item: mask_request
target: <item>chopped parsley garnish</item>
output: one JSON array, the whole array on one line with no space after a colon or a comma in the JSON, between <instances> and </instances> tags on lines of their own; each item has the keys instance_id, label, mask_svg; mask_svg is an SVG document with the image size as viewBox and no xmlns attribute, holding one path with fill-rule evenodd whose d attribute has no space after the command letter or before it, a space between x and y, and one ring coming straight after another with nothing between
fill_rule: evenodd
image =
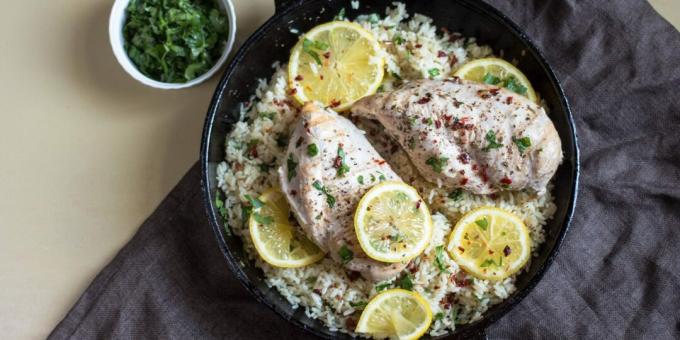
<instances>
[{"instance_id":1,"label":"chopped parsley garnish","mask_svg":"<svg viewBox=\"0 0 680 340\"><path fill-rule=\"evenodd\" d=\"M296 175L296 169L298 164L294 159L292 154L289 154L289 156L287 160L287 178L289 182L293 177L297 176Z\"/></svg>"},{"instance_id":2,"label":"chopped parsley garnish","mask_svg":"<svg viewBox=\"0 0 680 340\"><path fill-rule=\"evenodd\" d=\"M482 230L486 231L488 227L488 221L486 218L482 218L484 219L476 220L475 222Z\"/></svg>"},{"instance_id":3,"label":"chopped parsley garnish","mask_svg":"<svg viewBox=\"0 0 680 340\"><path fill-rule=\"evenodd\" d=\"M316 282L317 281L317 277L312 276L312 277L305 278L307 279L305 280L308 284L313 286Z\"/></svg>"},{"instance_id":4,"label":"chopped parsley garnish","mask_svg":"<svg viewBox=\"0 0 680 340\"><path fill-rule=\"evenodd\" d=\"M307 155L311 157L318 155L318 148L316 144L312 143L307 146Z\"/></svg>"},{"instance_id":5,"label":"chopped parsley garnish","mask_svg":"<svg viewBox=\"0 0 680 340\"><path fill-rule=\"evenodd\" d=\"M241 217L244 223L246 222L252 212L252 206L250 206L242 205L241 213Z\"/></svg>"},{"instance_id":6,"label":"chopped parsley garnish","mask_svg":"<svg viewBox=\"0 0 680 340\"><path fill-rule=\"evenodd\" d=\"M403 277L399 279L398 284L399 287L406 290L411 290L413 289L413 285L412 278L410 273L406 273Z\"/></svg>"},{"instance_id":7,"label":"chopped parsley garnish","mask_svg":"<svg viewBox=\"0 0 680 340\"><path fill-rule=\"evenodd\" d=\"M491 130L489 130L486 135L485 137L486 141L489 143L485 148L484 146L483 151L489 151L490 149L494 149L499 148L503 146L503 144L497 142L496 137L497 139L495 132Z\"/></svg>"},{"instance_id":8,"label":"chopped parsley garnish","mask_svg":"<svg viewBox=\"0 0 680 340\"><path fill-rule=\"evenodd\" d=\"M521 154L523 154L525 150L531 146L531 141L529 137L515 138L513 136L513 141L517 146L518 149Z\"/></svg>"},{"instance_id":9,"label":"chopped parsley garnish","mask_svg":"<svg viewBox=\"0 0 680 340\"><path fill-rule=\"evenodd\" d=\"M220 191L216 191L215 205L219 213L225 221L226 221L228 217L228 212L225 203L222 199Z\"/></svg>"},{"instance_id":10,"label":"chopped parsley garnish","mask_svg":"<svg viewBox=\"0 0 680 340\"><path fill-rule=\"evenodd\" d=\"M278 112L272 111L268 111L266 112L260 112L259 115L260 118L266 118L273 121L277 113Z\"/></svg>"},{"instance_id":11,"label":"chopped parsley garnish","mask_svg":"<svg viewBox=\"0 0 680 340\"><path fill-rule=\"evenodd\" d=\"M456 189L458 190L455 190L450 193L449 192L448 198L453 200L454 201L459 201L462 197L463 192L462 191L461 189Z\"/></svg>"},{"instance_id":12,"label":"chopped parsley garnish","mask_svg":"<svg viewBox=\"0 0 680 340\"><path fill-rule=\"evenodd\" d=\"M338 13L334 18L334 20L344 20L346 17L346 11L344 7L340 9Z\"/></svg>"},{"instance_id":13,"label":"chopped parsley garnish","mask_svg":"<svg viewBox=\"0 0 680 340\"><path fill-rule=\"evenodd\" d=\"M349 304L350 306L359 310L363 310L366 306L367 304L368 303L364 301L360 301L354 302L350 301Z\"/></svg>"},{"instance_id":14,"label":"chopped parsley garnish","mask_svg":"<svg viewBox=\"0 0 680 340\"><path fill-rule=\"evenodd\" d=\"M443 246L440 245L435 248L435 264L438 269L439 269L440 273L446 273L447 271L447 267L445 263L444 256L443 252L444 250Z\"/></svg>"},{"instance_id":15,"label":"chopped parsley garnish","mask_svg":"<svg viewBox=\"0 0 680 340\"><path fill-rule=\"evenodd\" d=\"M442 320L444 316L444 313L443 312L439 312L434 315L433 322L435 322L439 320Z\"/></svg>"},{"instance_id":16,"label":"chopped parsley garnish","mask_svg":"<svg viewBox=\"0 0 680 340\"><path fill-rule=\"evenodd\" d=\"M398 45L400 45L404 43L404 39L399 35L397 35L393 38L393 42Z\"/></svg>"},{"instance_id":17,"label":"chopped parsley garnish","mask_svg":"<svg viewBox=\"0 0 680 340\"><path fill-rule=\"evenodd\" d=\"M382 172L378 172L379 176L378 178L380 182L385 181L386 179L385 175Z\"/></svg>"},{"instance_id":18,"label":"chopped parsley garnish","mask_svg":"<svg viewBox=\"0 0 680 340\"><path fill-rule=\"evenodd\" d=\"M272 223L273 222L273 218L270 216L263 216L256 212L254 212L253 215L253 217L257 223L265 225L268 225Z\"/></svg>"},{"instance_id":19,"label":"chopped parsley garnish","mask_svg":"<svg viewBox=\"0 0 680 340\"><path fill-rule=\"evenodd\" d=\"M358 183L362 185L364 184L364 179L363 175L359 175L357 178Z\"/></svg>"},{"instance_id":20,"label":"chopped parsley garnish","mask_svg":"<svg viewBox=\"0 0 680 340\"><path fill-rule=\"evenodd\" d=\"M354 255L352 251L345 245L343 245L338 251L338 255L339 255L341 259L343 264L346 264L352 260Z\"/></svg>"},{"instance_id":21,"label":"chopped parsley garnish","mask_svg":"<svg viewBox=\"0 0 680 340\"><path fill-rule=\"evenodd\" d=\"M444 167L447 163L448 159L447 157L430 157L430 158L426 160L426 164L432 167L432 170L438 173L441 173Z\"/></svg>"},{"instance_id":22,"label":"chopped parsley garnish","mask_svg":"<svg viewBox=\"0 0 680 340\"><path fill-rule=\"evenodd\" d=\"M440 72L439 69L435 68L432 68L428 70L428 75L429 73L430 77L434 77L439 76Z\"/></svg>"},{"instance_id":23,"label":"chopped parsley garnish","mask_svg":"<svg viewBox=\"0 0 680 340\"><path fill-rule=\"evenodd\" d=\"M342 177L347 173L351 170L350 169L347 165L345 161L345 157L346 155L343 148L341 143L338 147L337 153L337 157L335 161L334 166L337 170L337 175L338 177Z\"/></svg>"},{"instance_id":24,"label":"chopped parsley garnish","mask_svg":"<svg viewBox=\"0 0 680 340\"><path fill-rule=\"evenodd\" d=\"M391 72L391 76L397 80L401 81L402 79L402 77L398 74L394 72Z\"/></svg>"},{"instance_id":25,"label":"chopped parsley garnish","mask_svg":"<svg viewBox=\"0 0 680 340\"><path fill-rule=\"evenodd\" d=\"M479 265L483 268L493 265L497 267L501 266L497 264L496 263L493 259L488 258L490 259L487 259Z\"/></svg>"},{"instance_id":26,"label":"chopped parsley garnish","mask_svg":"<svg viewBox=\"0 0 680 340\"><path fill-rule=\"evenodd\" d=\"M258 165L260 171L264 173L268 173L273 166L274 165L264 163Z\"/></svg>"},{"instance_id":27,"label":"chopped parsley garnish","mask_svg":"<svg viewBox=\"0 0 680 340\"><path fill-rule=\"evenodd\" d=\"M245 195L245 197L251 205L253 208L257 209L262 207L266 204L260 200L261 199L251 197L250 195Z\"/></svg>"},{"instance_id":28,"label":"chopped parsley garnish","mask_svg":"<svg viewBox=\"0 0 680 340\"><path fill-rule=\"evenodd\" d=\"M127 54L140 72L156 80L171 83L185 83L207 72L222 55L229 28L226 15L218 10L216 2L181 0L169 1L147 0L130 1L126 9L126 20L123 28L124 44Z\"/></svg>"},{"instance_id":29,"label":"chopped parsley garnish","mask_svg":"<svg viewBox=\"0 0 680 340\"><path fill-rule=\"evenodd\" d=\"M376 293L386 289L387 288L391 286L391 283L382 283L375 286Z\"/></svg>"},{"instance_id":30,"label":"chopped parsley garnish","mask_svg":"<svg viewBox=\"0 0 680 340\"><path fill-rule=\"evenodd\" d=\"M527 88L518 82L516 78L512 76L505 80L505 84L504 87L514 92L522 95L526 94L527 90Z\"/></svg>"},{"instance_id":31,"label":"chopped parsley garnish","mask_svg":"<svg viewBox=\"0 0 680 340\"><path fill-rule=\"evenodd\" d=\"M314 181L312 185L313 187L323 193L326 197L326 201L330 208L333 208L336 202L336 198L329 193L328 194L327 188L324 186L318 181Z\"/></svg>"},{"instance_id":32,"label":"chopped parsley garnish","mask_svg":"<svg viewBox=\"0 0 680 340\"><path fill-rule=\"evenodd\" d=\"M483 82L487 84L494 85L499 84L501 81L501 79L495 76L490 73L486 73L482 79Z\"/></svg>"},{"instance_id":33,"label":"chopped parsley garnish","mask_svg":"<svg viewBox=\"0 0 680 340\"><path fill-rule=\"evenodd\" d=\"M302 47L304 52L314 59L319 65L322 65L322 62L316 50L320 50L324 51L329 48L329 44L319 41L311 40L304 38Z\"/></svg>"}]
</instances>

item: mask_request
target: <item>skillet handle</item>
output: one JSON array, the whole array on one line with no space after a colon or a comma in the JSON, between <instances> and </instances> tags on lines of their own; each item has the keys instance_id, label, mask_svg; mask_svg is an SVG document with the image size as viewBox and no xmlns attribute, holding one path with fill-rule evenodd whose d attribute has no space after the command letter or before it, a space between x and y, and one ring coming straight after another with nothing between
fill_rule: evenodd
<instances>
[{"instance_id":1,"label":"skillet handle","mask_svg":"<svg viewBox=\"0 0 680 340\"><path fill-rule=\"evenodd\" d=\"M279 13L288 8L292 6L296 3L302 1L300 0L274 0L275 6L275 13Z\"/></svg>"}]
</instances>

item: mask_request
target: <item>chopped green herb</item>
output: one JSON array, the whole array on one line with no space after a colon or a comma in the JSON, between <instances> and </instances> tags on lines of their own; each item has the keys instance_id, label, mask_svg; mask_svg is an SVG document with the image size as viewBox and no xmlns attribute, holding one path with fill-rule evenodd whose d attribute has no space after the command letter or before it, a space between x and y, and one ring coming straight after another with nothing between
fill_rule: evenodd
<instances>
[{"instance_id":1,"label":"chopped green herb","mask_svg":"<svg viewBox=\"0 0 680 340\"><path fill-rule=\"evenodd\" d=\"M436 68L432 68L428 70L428 75L429 73L430 77L435 77L439 76L440 72L440 70Z\"/></svg>"},{"instance_id":2,"label":"chopped green herb","mask_svg":"<svg viewBox=\"0 0 680 340\"><path fill-rule=\"evenodd\" d=\"M391 286L391 283L380 283L382 284L377 284L375 287L376 292L379 292L386 289L387 288Z\"/></svg>"},{"instance_id":3,"label":"chopped green herb","mask_svg":"<svg viewBox=\"0 0 680 340\"><path fill-rule=\"evenodd\" d=\"M375 182L376 178L372 173L371 175L370 179L371 177L371 182Z\"/></svg>"},{"instance_id":4,"label":"chopped green herb","mask_svg":"<svg viewBox=\"0 0 680 340\"><path fill-rule=\"evenodd\" d=\"M484 267L489 267L491 265L498 266L495 262L495 261L491 259L487 259L479 265L481 266L479 267L486 268Z\"/></svg>"},{"instance_id":5,"label":"chopped green herb","mask_svg":"<svg viewBox=\"0 0 680 340\"><path fill-rule=\"evenodd\" d=\"M527 88L518 82L516 78L512 76L505 80L505 84L504 87L514 92L522 95L526 94L527 90Z\"/></svg>"},{"instance_id":6,"label":"chopped green herb","mask_svg":"<svg viewBox=\"0 0 680 340\"><path fill-rule=\"evenodd\" d=\"M525 150L531 146L531 141L529 137L515 138L513 136L513 141L517 146L520 153L523 154Z\"/></svg>"},{"instance_id":7,"label":"chopped green herb","mask_svg":"<svg viewBox=\"0 0 680 340\"><path fill-rule=\"evenodd\" d=\"M265 118L273 121L277 113L278 112L273 111L269 111L267 112L260 112L259 115L260 118Z\"/></svg>"},{"instance_id":8,"label":"chopped green herb","mask_svg":"<svg viewBox=\"0 0 680 340\"><path fill-rule=\"evenodd\" d=\"M433 119L431 118L427 118L426 121L427 125L433 125Z\"/></svg>"},{"instance_id":9,"label":"chopped green herb","mask_svg":"<svg viewBox=\"0 0 680 340\"><path fill-rule=\"evenodd\" d=\"M485 148L484 146L483 151L489 151L490 149L494 149L499 148L503 146L503 144L497 142L496 139L497 138L495 132L491 130L490 129L487 133L485 137L486 141L489 143Z\"/></svg>"},{"instance_id":10,"label":"chopped green herb","mask_svg":"<svg viewBox=\"0 0 680 340\"><path fill-rule=\"evenodd\" d=\"M338 13L334 18L334 20L344 20L346 17L346 11L344 7L340 9Z\"/></svg>"},{"instance_id":11,"label":"chopped green herb","mask_svg":"<svg viewBox=\"0 0 680 340\"><path fill-rule=\"evenodd\" d=\"M366 307L367 303L368 302L362 301L354 302L350 301L349 304L352 307L358 310L362 310Z\"/></svg>"},{"instance_id":12,"label":"chopped green herb","mask_svg":"<svg viewBox=\"0 0 680 340\"><path fill-rule=\"evenodd\" d=\"M399 280L398 285L399 287L406 290L411 290L413 289L413 285L412 278L410 273L407 273Z\"/></svg>"},{"instance_id":13,"label":"chopped green herb","mask_svg":"<svg viewBox=\"0 0 680 340\"><path fill-rule=\"evenodd\" d=\"M261 199L251 197L250 195L245 195L245 197L251 205L253 208L257 209L262 207L266 204L260 200Z\"/></svg>"},{"instance_id":14,"label":"chopped green herb","mask_svg":"<svg viewBox=\"0 0 680 340\"><path fill-rule=\"evenodd\" d=\"M264 173L270 172L269 171L273 166L274 165L263 163L262 163L258 165L260 171Z\"/></svg>"},{"instance_id":15,"label":"chopped green herb","mask_svg":"<svg viewBox=\"0 0 680 340\"><path fill-rule=\"evenodd\" d=\"M322 50L326 50L328 47L328 45L322 42L317 41L313 41L306 38L304 38L302 47L304 52L306 53L311 57L320 65L322 65L322 62L319 56L319 54L313 49ZM325 47L326 48L321 48L321 47Z\"/></svg>"},{"instance_id":16,"label":"chopped green herb","mask_svg":"<svg viewBox=\"0 0 680 340\"><path fill-rule=\"evenodd\" d=\"M338 177L342 177L347 173L351 170L350 169L347 165L345 161L345 157L346 155L343 148L341 144L338 146L337 157L336 161L334 165L337 169L337 175Z\"/></svg>"},{"instance_id":17,"label":"chopped green herb","mask_svg":"<svg viewBox=\"0 0 680 340\"><path fill-rule=\"evenodd\" d=\"M393 38L393 42L398 45L400 45L404 43L404 39L399 35L397 35Z\"/></svg>"},{"instance_id":18,"label":"chopped green herb","mask_svg":"<svg viewBox=\"0 0 680 340\"><path fill-rule=\"evenodd\" d=\"M487 84L494 85L499 84L501 81L501 79L495 76L490 73L486 73L482 79L483 82Z\"/></svg>"},{"instance_id":19,"label":"chopped green herb","mask_svg":"<svg viewBox=\"0 0 680 340\"><path fill-rule=\"evenodd\" d=\"M430 158L426 160L426 164L432 167L432 170L438 173L441 173L444 167L447 163L448 159L447 157L430 157Z\"/></svg>"},{"instance_id":20,"label":"chopped green herb","mask_svg":"<svg viewBox=\"0 0 680 340\"><path fill-rule=\"evenodd\" d=\"M402 77L398 74L394 72L391 72L391 76L397 80L401 81L402 79Z\"/></svg>"},{"instance_id":21,"label":"chopped green herb","mask_svg":"<svg viewBox=\"0 0 680 340\"><path fill-rule=\"evenodd\" d=\"M322 192L326 197L327 204L328 204L330 208L333 208L336 202L336 201L335 197L328 193L327 188L320 183L319 181L315 181L312 185L314 188Z\"/></svg>"},{"instance_id":22,"label":"chopped green herb","mask_svg":"<svg viewBox=\"0 0 680 340\"><path fill-rule=\"evenodd\" d=\"M308 156L313 157L317 155L318 153L318 148L316 144L312 143L307 146L307 152Z\"/></svg>"},{"instance_id":23,"label":"chopped green herb","mask_svg":"<svg viewBox=\"0 0 680 340\"><path fill-rule=\"evenodd\" d=\"M349 262L353 259L353 252L345 245L344 245L339 249L338 254L341 259L343 264L345 264Z\"/></svg>"},{"instance_id":24,"label":"chopped green herb","mask_svg":"<svg viewBox=\"0 0 680 340\"><path fill-rule=\"evenodd\" d=\"M501 256L499 256L499 260L498 265L500 267L502 267L503 263L503 257Z\"/></svg>"},{"instance_id":25,"label":"chopped green herb","mask_svg":"<svg viewBox=\"0 0 680 340\"><path fill-rule=\"evenodd\" d=\"M447 271L447 267L445 263L444 256L443 252L444 250L443 246L440 245L435 248L435 264L441 273L446 273Z\"/></svg>"},{"instance_id":26,"label":"chopped green herb","mask_svg":"<svg viewBox=\"0 0 680 340\"><path fill-rule=\"evenodd\" d=\"M287 160L287 178L289 182L293 177L297 176L296 175L296 168L298 164L294 159L292 154L289 154L289 156Z\"/></svg>"},{"instance_id":27,"label":"chopped green herb","mask_svg":"<svg viewBox=\"0 0 680 340\"><path fill-rule=\"evenodd\" d=\"M311 276L313 277L308 277L305 281L310 285L314 285L316 283L317 279L317 277Z\"/></svg>"},{"instance_id":28,"label":"chopped green herb","mask_svg":"<svg viewBox=\"0 0 680 340\"><path fill-rule=\"evenodd\" d=\"M386 179L385 175L382 172L378 171L379 176L378 178L380 182L385 181Z\"/></svg>"},{"instance_id":29,"label":"chopped green herb","mask_svg":"<svg viewBox=\"0 0 680 340\"><path fill-rule=\"evenodd\" d=\"M241 212L241 217L244 223L248 221L247 220L252 212L252 206L250 206L242 205Z\"/></svg>"},{"instance_id":30,"label":"chopped green herb","mask_svg":"<svg viewBox=\"0 0 680 340\"><path fill-rule=\"evenodd\" d=\"M486 218L482 218L484 219L476 220L475 222L482 230L486 231L488 227L488 221Z\"/></svg>"},{"instance_id":31,"label":"chopped green herb","mask_svg":"<svg viewBox=\"0 0 680 340\"><path fill-rule=\"evenodd\" d=\"M216 208L217 207L219 213L225 221L228 219L228 211L225 205L225 203L222 199L221 194L218 190L216 193L215 204Z\"/></svg>"},{"instance_id":32,"label":"chopped green herb","mask_svg":"<svg viewBox=\"0 0 680 340\"><path fill-rule=\"evenodd\" d=\"M458 190L455 190L450 193L449 192L448 198L453 200L454 201L459 201L462 197L463 191L460 189L456 189Z\"/></svg>"},{"instance_id":33,"label":"chopped green herb","mask_svg":"<svg viewBox=\"0 0 680 340\"><path fill-rule=\"evenodd\" d=\"M364 179L363 175L359 175L357 178L358 183L362 185L364 184Z\"/></svg>"},{"instance_id":34,"label":"chopped green herb","mask_svg":"<svg viewBox=\"0 0 680 340\"><path fill-rule=\"evenodd\" d=\"M443 312L439 312L434 315L433 322L435 322L439 320L442 320L444 316L444 313Z\"/></svg>"},{"instance_id":35,"label":"chopped green herb","mask_svg":"<svg viewBox=\"0 0 680 340\"><path fill-rule=\"evenodd\" d=\"M272 223L273 222L273 218L270 216L263 216L256 212L254 212L253 215L253 217L257 223L265 225L268 225Z\"/></svg>"},{"instance_id":36,"label":"chopped green herb","mask_svg":"<svg viewBox=\"0 0 680 340\"><path fill-rule=\"evenodd\" d=\"M215 1L199 1L179 0L169 1L147 0L132 0L126 8L126 19L123 29L124 44L127 54L140 72L158 81L172 83L185 83L205 73L213 66L223 53L224 44L227 40L229 27L226 15L219 11Z\"/></svg>"}]
</instances>

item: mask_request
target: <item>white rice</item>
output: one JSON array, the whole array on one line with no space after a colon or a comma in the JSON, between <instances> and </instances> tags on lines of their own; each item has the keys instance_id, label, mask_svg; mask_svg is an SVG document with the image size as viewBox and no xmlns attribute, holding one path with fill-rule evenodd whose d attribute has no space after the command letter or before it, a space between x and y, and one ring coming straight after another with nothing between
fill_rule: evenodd
<instances>
[{"instance_id":1,"label":"white rice","mask_svg":"<svg viewBox=\"0 0 680 340\"><path fill-rule=\"evenodd\" d=\"M275 288L296 308L303 307L308 316L322 320L331 330L351 333L361 311L351 305L369 301L376 293L376 287L386 282L374 283L362 279L350 280L341 266L327 258L315 264L301 268L289 269L272 267L260 259L253 247L242 210L246 202L245 195L255 196L267 189L279 185L275 168L284 157L286 137L297 118L297 105L288 94L286 67L275 62L271 80L261 79L252 100L241 107L241 121L236 123L226 142L226 160L217 167L218 185L224 193L230 231L241 237L250 260L263 270L266 283ZM489 307L500 302L515 291L514 276L498 282L477 279L465 275L444 251L444 259L449 268L447 273L440 273L434 262L436 248L443 245L454 223L465 213L479 206L496 206L512 212L521 218L530 230L534 252L544 240L543 226L556 210L550 188L547 194L539 197L525 192L503 192L496 195L486 196L463 193L457 201L447 197L449 193L420 179L405 153L400 150L390 152L376 145L378 149L403 179L414 179L409 183L420 190L421 196L427 198L433 213L434 229L433 238L426 251L414 261L413 288L429 302L435 319L429 331L430 335L440 335L455 329L456 325L478 320ZM430 18L417 14L409 17L403 4L395 3L379 21L375 16L362 16L356 21L372 32L383 45L387 73L382 88L390 91L399 79L443 78L469 60L492 55L492 50L487 46L478 46L473 39L437 31ZM360 127L369 129L371 123L361 122ZM450 280L454 274L460 278L457 283ZM437 69L439 74L433 74L432 69Z\"/></svg>"}]
</instances>

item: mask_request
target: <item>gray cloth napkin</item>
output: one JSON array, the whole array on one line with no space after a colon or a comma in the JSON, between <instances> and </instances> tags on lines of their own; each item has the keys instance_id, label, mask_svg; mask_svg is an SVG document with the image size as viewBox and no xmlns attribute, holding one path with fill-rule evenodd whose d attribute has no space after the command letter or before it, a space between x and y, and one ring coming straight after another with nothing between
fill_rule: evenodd
<instances>
[{"instance_id":1,"label":"gray cloth napkin","mask_svg":"<svg viewBox=\"0 0 680 340\"><path fill-rule=\"evenodd\" d=\"M573 225L554 264L531 294L513 310L487 330L490 338L665 339L680 338L680 137L680 34L644 1L557 0L511 1L494 0L490 2L517 22L540 47L556 70L572 103L582 154L581 191ZM51 339L74 338L223 338L246 339L307 338L307 334L291 326L249 296L228 270L206 218L201 199L198 167L194 166L110 264L99 274L65 318L50 335Z\"/></svg>"}]
</instances>

